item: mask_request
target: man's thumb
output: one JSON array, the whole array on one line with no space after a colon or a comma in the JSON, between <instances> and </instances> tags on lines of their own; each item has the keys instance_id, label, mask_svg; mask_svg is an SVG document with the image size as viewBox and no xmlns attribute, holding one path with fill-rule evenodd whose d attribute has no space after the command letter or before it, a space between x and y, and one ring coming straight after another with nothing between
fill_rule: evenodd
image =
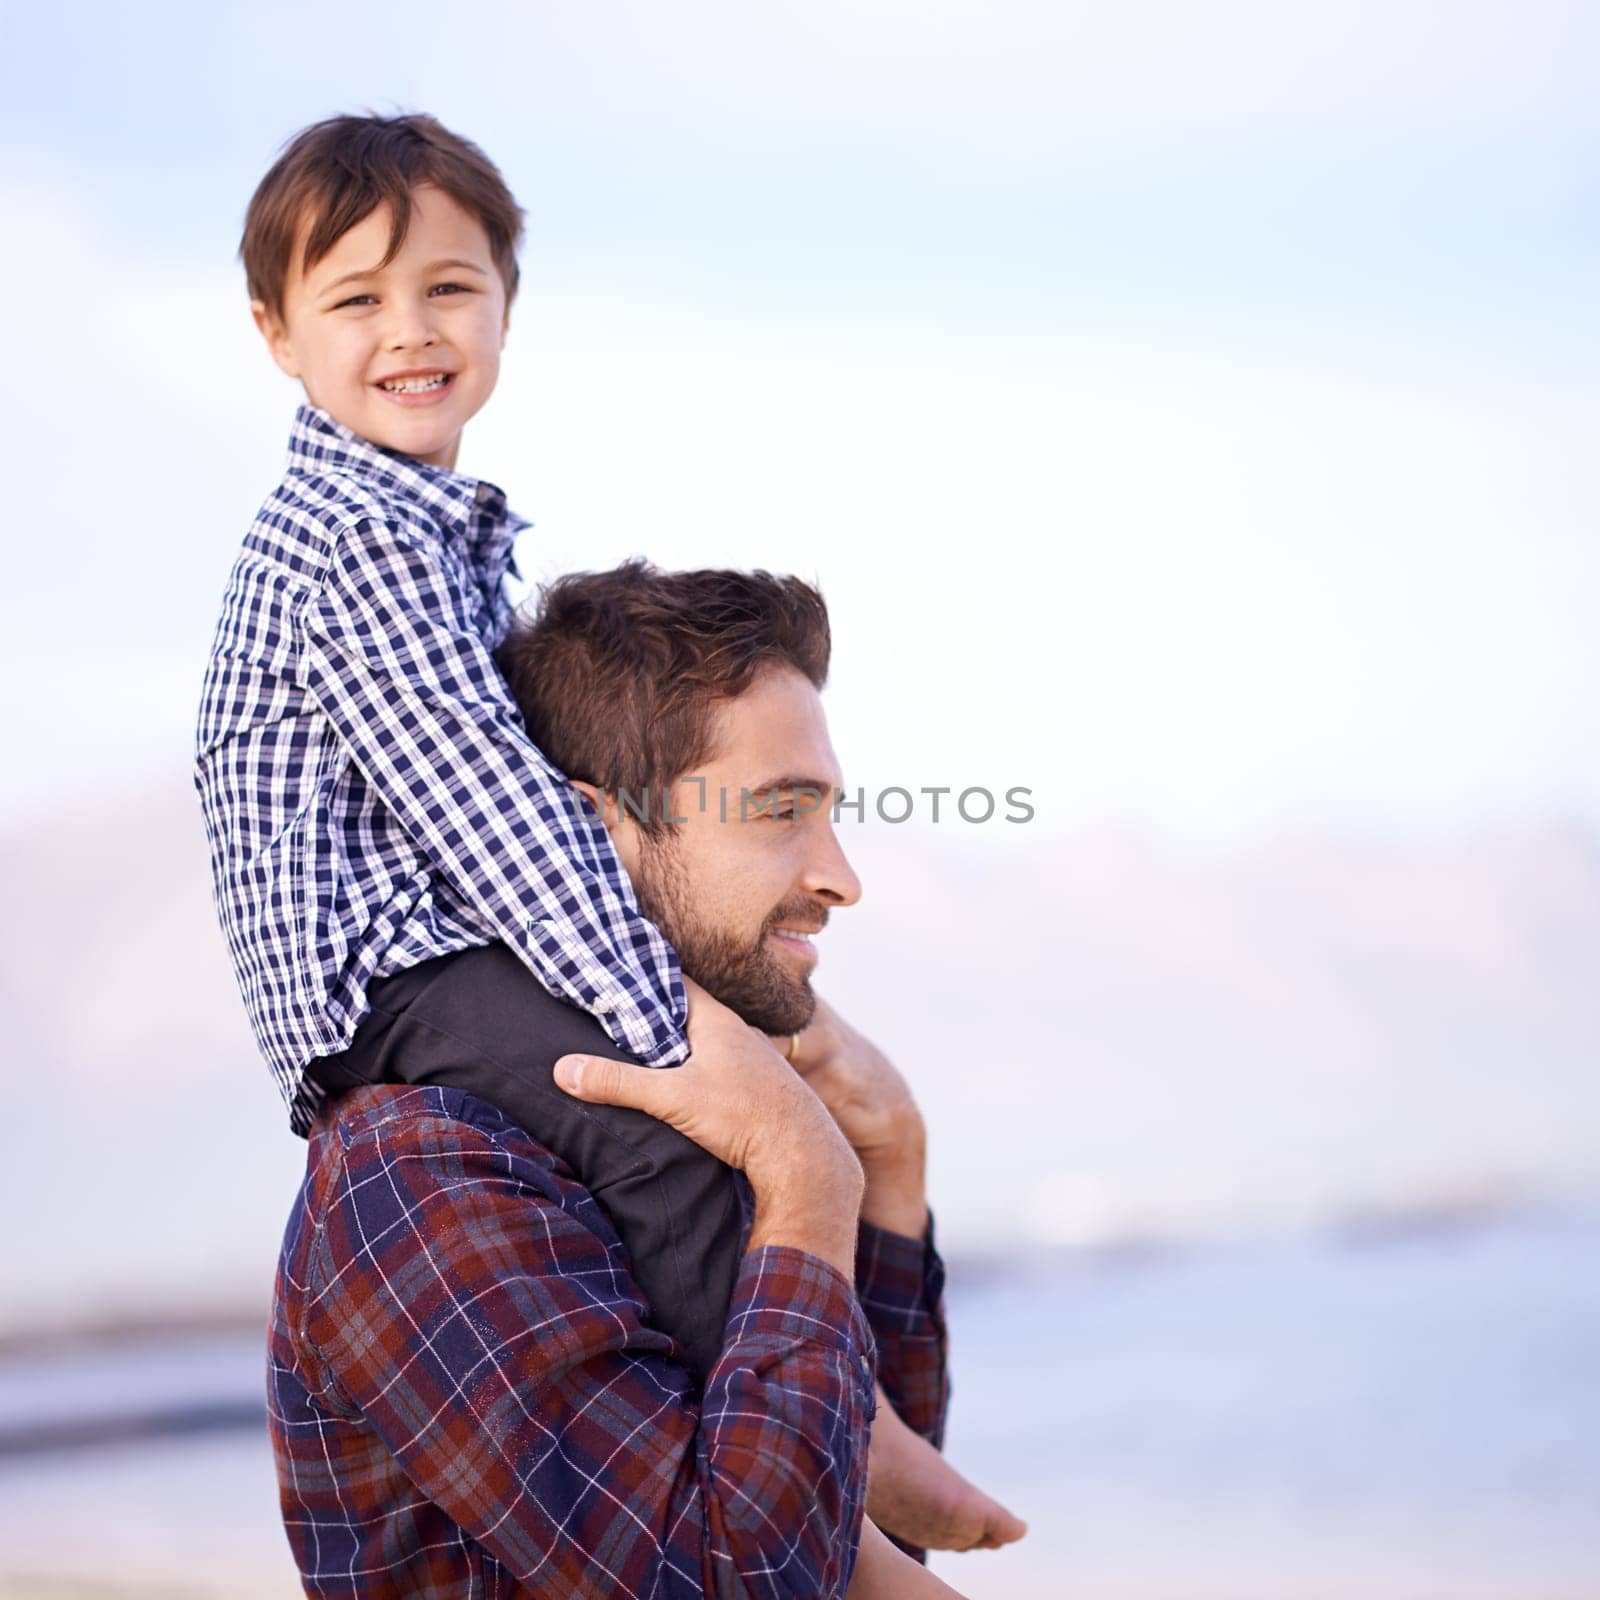
<instances>
[{"instance_id":1,"label":"man's thumb","mask_svg":"<svg viewBox=\"0 0 1600 1600\"><path fill-rule=\"evenodd\" d=\"M647 1070L610 1059L580 1055L565 1055L556 1060L553 1071L557 1085L577 1098L591 1102L642 1108L642 1085L637 1081Z\"/></svg>"}]
</instances>

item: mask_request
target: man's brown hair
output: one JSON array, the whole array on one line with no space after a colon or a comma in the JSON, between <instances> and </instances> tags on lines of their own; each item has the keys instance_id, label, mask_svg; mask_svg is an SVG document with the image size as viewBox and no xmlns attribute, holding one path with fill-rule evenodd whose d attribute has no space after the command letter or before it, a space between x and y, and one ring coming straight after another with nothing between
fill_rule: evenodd
<instances>
[{"instance_id":1,"label":"man's brown hair","mask_svg":"<svg viewBox=\"0 0 1600 1600\"><path fill-rule=\"evenodd\" d=\"M653 837L662 833L665 789L713 754L717 705L748 690L760 669L776 663L797 669L820 691L826 681L831 647L828 613L820 592L797 577L719 569L664 572L637 558L609 571L567 575L542 588L535 615L517 618L496 654L533 741L565 775L638 798L641 830Z\"/></svg>"},{"instance_id":2,"label":"man's brown hair","mask_svg":"<svg viewBox=\"0 0 1600 1600\"><path fill-rule=\"evenodd\" d=\"M339 238L383 204L391 207L392 225L388 249L379 266L387 266L402 247L410 221L412 189L430 183L447 194L482 223L510 304L520 280L516 254L522 235L523 215L499 171L479 147L425 114L337 115L305 128L290 140L257 188L248 208L239 253L245 268L250 296L281 318L285 286L293 269L308 271L327 255ZM307 229L302 261L292 259L300 229Z\"/></svg>"}]
</instances>

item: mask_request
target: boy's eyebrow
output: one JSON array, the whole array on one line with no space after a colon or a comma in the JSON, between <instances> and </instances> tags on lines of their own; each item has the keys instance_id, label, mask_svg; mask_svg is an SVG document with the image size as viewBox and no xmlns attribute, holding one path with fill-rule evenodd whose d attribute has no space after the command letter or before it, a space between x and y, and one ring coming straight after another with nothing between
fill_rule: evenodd
<instances>
[{"instance_id":1,"label":"boy's eyebrow","mask_svg":"<svg viewBox=\"0 0 1600 1600\"><path fill-rule=\"evenodd\" d=\"M432 262L423 271L432 272L449 268L462 269L478 272L486 276L489 275L489 269L480 264L469 260L451 258Z\"/></svg>"},{"instance_id":2,"label":"boy's eyebrow","mask_svg":"<svg viewBox=\"0 0 1600 1600\"><path fill-rule=\"evenodd\" d=\"M468 260L449 258L430 263L422 270L429 273L446 269L469 270L488 277L488 271L481 265ZM352 282L363 280L376 276L380 269L375 268L359 269L345 274L323 286L317 293L327 293Z\"/></svg>"}]
</instances>

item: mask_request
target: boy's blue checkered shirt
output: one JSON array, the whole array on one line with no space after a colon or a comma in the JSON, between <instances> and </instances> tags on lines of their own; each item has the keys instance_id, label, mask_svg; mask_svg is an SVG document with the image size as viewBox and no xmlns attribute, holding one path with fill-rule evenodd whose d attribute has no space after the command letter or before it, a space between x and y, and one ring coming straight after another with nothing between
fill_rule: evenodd
<instances>
[{"instance_id":1,"label":"boy's blue checkered shirt","mask_svg":"<svg viewBox=\"0 0 1600 1600\"><path fill-rule=\"evenodd\" d=\"M366 1012L368 983L434 956L502 940L552 992L596 1014L619 1046L658 1066L684 1059L686 1000L674 953L639 908L603 825L532 743L491 653L512 621L504 586L516 534L526 527L494 485L371 445L320 409L303 404L295 415L285 475L258 513L226 588L198 713L195 774L211 852L216 904L256 1036L290 1108L291 1126L304 1134L317 1106L306 1063L345 1048Z\"/></svg>"}]
</instances>

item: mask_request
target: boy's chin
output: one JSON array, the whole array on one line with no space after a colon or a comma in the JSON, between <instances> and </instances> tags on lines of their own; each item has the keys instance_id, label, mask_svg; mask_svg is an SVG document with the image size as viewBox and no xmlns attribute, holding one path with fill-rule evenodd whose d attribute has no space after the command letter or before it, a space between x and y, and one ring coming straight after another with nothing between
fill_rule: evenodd
<instances>
[{"instance_id":1,"label":"boy's chin","mask_svg":"<svg viewBox=\"0 0 1600 1600\"><path fill-rule=\"evenodd\" d=\"M440 465L448 465L454 457L460 437L460 429L426 424L408 425L402 420L399 425L389 425L385 419L380 419L380 424L364 435L372 443L395 452Z\"/></svg>"},{"instance_id":2,"label":"boy's chin","mask_svg":"<svg viewBox=\"0 0 1600 1600\"><path fill-rule=\"evenodd\" d=\"M338 422L371 444L387 450L439 465L451 465L458 449L462 428L459 417L425 413L410 415L400 408L386 406L381 400L364 403L354 402L347 408L316 399L307 391L307 401L327 412Z\"/></svg>"}]
</instances>

